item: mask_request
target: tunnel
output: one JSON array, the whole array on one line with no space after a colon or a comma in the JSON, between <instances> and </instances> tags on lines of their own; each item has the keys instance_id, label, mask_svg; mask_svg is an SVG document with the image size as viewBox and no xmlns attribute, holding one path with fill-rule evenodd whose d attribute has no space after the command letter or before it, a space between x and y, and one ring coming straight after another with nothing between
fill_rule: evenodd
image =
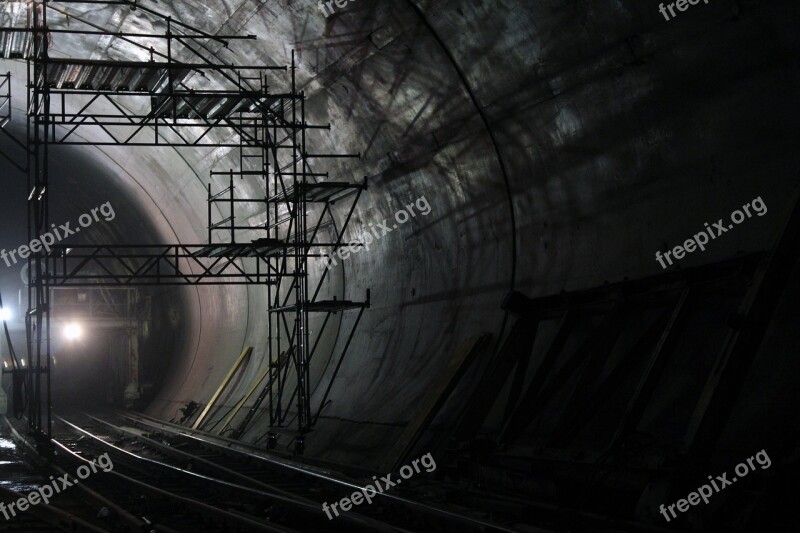
<instances>
[{"instance_id":1,"label":"tunnel","mask_svg":"<svg viewBox=\"0 0 800 533\"><path fill-rule=\"evenodd\" d=\"M16 375L33 375L37 333L44 336L53 398L41 402L55 414L125 412L302 466L362 476L382 475L427 454L439 462L426 481L461 487L441 508L516 531L782 531L797 495L798 403L798 152L800 8L789 0L617 1L578 2L503 0L159 1L134 2L3 2L0 36L0 109L3 188L0 281L6 330L2 350L8 419L25 415ZM256 110L281 97L281 119L249 137L238 118L209 118L233 100L207 100L233 83ZM700 486L749 459L752 476L702 502ZM169 54L162 87L119 87L125 70L161 64ZM265 134L278 148L297 142L294 161L272 155L255 163L245 146L266 144ZM20 254L20 247L69 221L74 234L57 234L50 252ZM291 315L288 289L264 281L277 271L311 303ZM342 191L320 200L285 187L300 173L320 190ZM158 276L179 263L191 273L137 285L137 276ZM295 244L273 262L271 237L284 234ZM38 105L49 106L51 126L31 125ZM113 128L134 126L133 117L148 116L130 137L115 136ZM275 514L282 525L315 530L298 519ZM262 268L241 283L219 276ZM448 530L424 521L406 525L411 530ZM43 197L49 218L31 221ZM403 497L425 501L423 484ZM47 312L30 299L47 291ZM300 354L298 342L310 356L295 376Z\"/></svg>"}]
</instances>

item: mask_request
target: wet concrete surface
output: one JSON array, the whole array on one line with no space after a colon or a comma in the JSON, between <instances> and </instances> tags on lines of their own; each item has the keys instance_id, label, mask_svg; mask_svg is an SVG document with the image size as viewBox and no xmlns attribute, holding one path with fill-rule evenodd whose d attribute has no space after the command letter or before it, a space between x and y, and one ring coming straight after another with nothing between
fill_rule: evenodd
<instances>
[{"instance_id":1,"label":"wet concrete surface","mask_svg":"<svg viewBox=\"0 0 800 533\"><path fill-rule=\"evenodd\" d=\"M19 493L26 493L35 490L45 482L45 478L39 473L27 462L13 439L10 430L4 420L0 424L0 487Z\"/></svg>"}]
</instances>

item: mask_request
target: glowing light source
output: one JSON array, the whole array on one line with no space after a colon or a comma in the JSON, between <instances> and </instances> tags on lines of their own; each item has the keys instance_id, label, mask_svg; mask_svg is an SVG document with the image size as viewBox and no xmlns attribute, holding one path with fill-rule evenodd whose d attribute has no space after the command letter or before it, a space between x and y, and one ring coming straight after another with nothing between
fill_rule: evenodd
<instances>
[{"instance_id":1,"label":"glowing light source","mask_svg":"<svg viewBox=\"0 0 800 533\"><path fill-rule=\"evenodd\" d=\"M11 310L7 308L3 307L4 308L0 308L0 321L7 321L11 319L12 315Z\"/></svg>"},{"instance_id":2,"label":"glowing light source","mask_svg":"<svg viewBox=\"0 0 800 533\"><path fill-rule=\"evenodd\" d=\"M82 336L83 332L82 328L79 324L75 323L67 323L64 328L64 335L66 339L71 340L77 340Z\"/></svg>"}]
</instances>

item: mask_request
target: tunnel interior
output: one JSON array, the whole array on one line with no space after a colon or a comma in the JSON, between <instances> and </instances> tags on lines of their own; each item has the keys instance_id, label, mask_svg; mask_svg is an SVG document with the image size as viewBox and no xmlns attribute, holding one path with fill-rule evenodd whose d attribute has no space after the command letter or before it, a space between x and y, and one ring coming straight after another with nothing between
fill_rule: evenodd
<instances>
[{"instance_id":1,"label":"tunnel interior","mask_svg":"<svg viewBox=\"0 0 800 533\"><path fill-rule=\"evenodd\" d=\"M244 83L252 92L302 93L303 124L326 127L303 129L302 171L313 184L366 184L333 201L297 204L316 225L304 233L336 247L309 246L301 275L319 301L368 305L303 318L311 354L306 377L314 429L299 440L292 428L303 417L293 395L279 424L258 397L282 361L293 357L292 325L270 318L289 290L264 284L191 283L52 288L53 409L125 408L317 464L378 474L426 451L447 460L449 475L505 491L518 490L533 502L663 526L655 502L704 473L712 474L760 450L769 450L777 466L754 482L756 496L737 492L692 518L695 529L777 523L775 507L798 493L784 486L797 468L798 274L796 255L798 172L796 117L800 115L799 7L787 0L697 2L670 19L652 2L624 0L581 3L515 1L337 1L327 17L316 0L141 2L154 12L123 3L60 3L48 29L91 28L102 31L76 35L54 31L48 37L49 59L144 63L165 52L182 68L169 72L176 91L221 91L235 81L232 66L261 77ZM49 146L49 224L71 222L76 234L57 239L62 246L105 246L146 254L160 245L209 245L214 220L233 228L217 242L265 243L270 219L290 240L300 234L292 207L269 208L270 180L298 163L277 156L267 171L235 145L244 134L234 127L204 131L176 111L159 125L148 123L136 134L162 141L157 147L109 143L108 127L90 122L52 127L82 144ZM0 139L3 187L0 240L3 251L15 251L36 236L26 230L32 185L24 169L29 66L3 42L2 63L9 76L10 114ZM20 357L31 357L27 261L11 256L0 268L0 286L10 339ZM147 100L122 92L98 104L97 117L150 112L169 101L167 92ZM169 52L156 36L131 42L113 34L122 31L184 35ZM118 280L150 265L143 261L108 271L96 266L82 273ZM24 8L5 2L1 27L20 23ZM208 205L209 197L235 187L238 203ZM299 138L284 122L272 130L278 144ZM256 268L261 259L241 255L230 268ZM179 145L183 129L210 146ZM277 372L290 390L302 378ZM75 103L58 107L65 113L87 113ZM202 56L214 69L190 68ZM256 36L223 42L214 35ZM558 516L539 523L558 530ZM187 258L193 274L203 262Z\"/></svg>"},{"instance_id":2,"label":"tunnel interior","mask_svg":"<svg viewBox=\"0 0 800 533\"><path fill-rule=\"evenodd\" d=\"M122 350L115 343L129 334L120 325L106 323L110 317L127 313L127 295L112 291L101 294L89 289L55 289L51 349L55 362L54 403L85 408L110 403L123 406L125 384L119 381ZM51 211L51 232L71 244L130 243L133 235L139 244L152 244L163 240L138 201L120 184L120 177L101 160L73 147L60 147L52 155L51 171L55 177L51 193L63 199ZM138 334L146 357L139 362L144 388L141 403L150 400L159 388L179 346L186 343L182 321L185 296L171 287L155 289L145 287L138 295L138 313L146 325ZM8 252L4 260L3 285L4 307L10 311L9 332L15 345L24 347L26 340L25 317L28 307L26 260ZM2 250L17 250L19 237L25 233L27 187L25 173L9 164L3 171L6 178L4 193ZM0 142L4 153L17 155L20 149L5 136ZM6 126L15 138L24 138L25 133L14 123ZM71 325L78 325L80 338L71 338L64 330ZM84 213L89 214L91 223L84 227L76 220ZM93 305L88 304L91 296L103 298Z\"/></svg>"}]
</instances>

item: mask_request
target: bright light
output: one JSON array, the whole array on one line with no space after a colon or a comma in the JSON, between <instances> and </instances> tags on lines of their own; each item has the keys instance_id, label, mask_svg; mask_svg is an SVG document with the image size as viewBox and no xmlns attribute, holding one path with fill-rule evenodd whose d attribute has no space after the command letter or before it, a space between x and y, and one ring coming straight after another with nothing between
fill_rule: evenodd
<instances>
[{"instance_id":1,"label":"bright light","mask_svg":"<svg viewBox=\"0 0 800 533\"><path fill-rule=\"evenodd\" d=\"M70 323L64 326L64 335L66 339L71 340L76 340L81 337L83 332L82 328L79 324L75 323Z\"/></svg>"},{"instance_id":2,"label":"bright light","mask_svg":"<svg viewBox=\"0 0 800 533\"><path fill-rule=\"evenodd\" d=\"M0 308L0 321L7 321L11 319L12 315L11 310L7 308L3 307L4 308Z\"/></svg>"}]
</instances>

